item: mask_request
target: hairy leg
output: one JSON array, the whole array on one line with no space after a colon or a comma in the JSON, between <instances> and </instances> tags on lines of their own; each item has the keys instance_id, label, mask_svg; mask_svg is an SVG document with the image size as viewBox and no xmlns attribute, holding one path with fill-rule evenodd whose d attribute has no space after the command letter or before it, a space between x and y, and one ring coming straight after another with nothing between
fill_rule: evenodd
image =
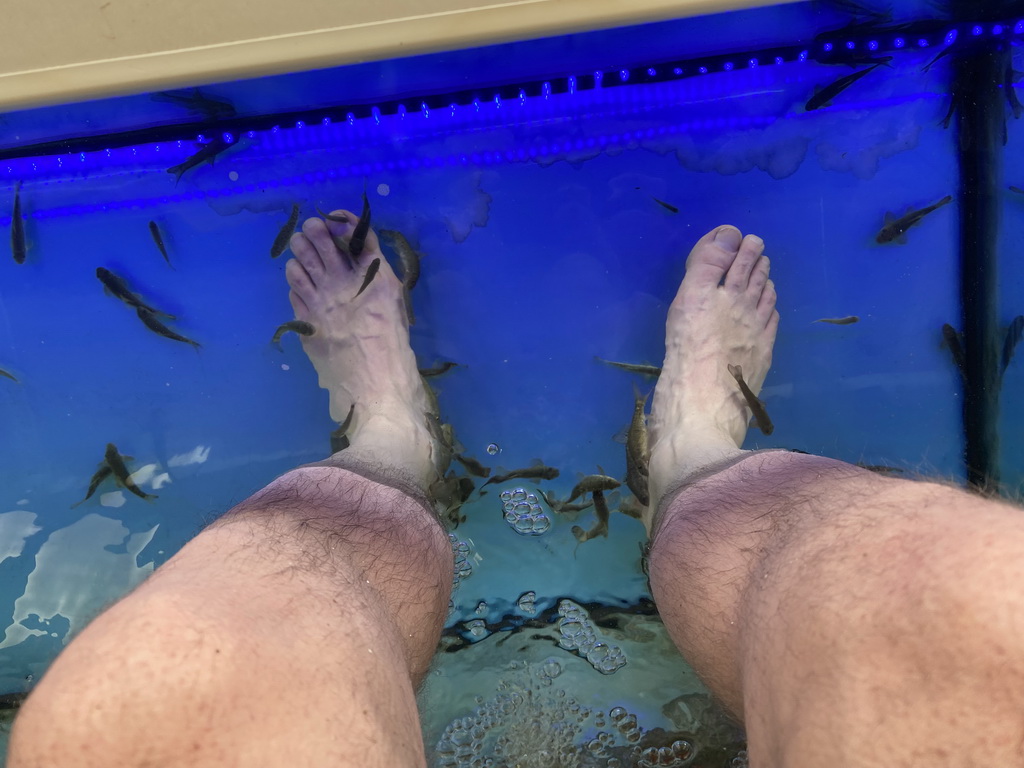
<instances>
[{"instance_id":1,"label":"hairy leg","mask_svg":"<svg viewBox=\"0 0 1024 768\"><path fill-rule=\"evenodd\" d=\"M432 440L422 410L427 403L409 346L399 283L382 260L376 280L355 300L367 264L379 252L372 234L358 263L336 251L321 221L308 222L292 242L297 259L287 267L297 317L312 323L317 332L303 343L331 396L332 412L353 413L348 432L351 446L323 463L290 471L203 531L144 583L85 629L58 658L24 706L13 733L9 758L12 768L43 766L413 766L426 764L413 692L429 666L447 610L453 572L451 546L424 497L434 473ZM348 225L332 225L340 237L349 235L355 216Z\"/></svg>"},{"instance_id":2,"label":"hairy leg","mask_svg":"<svg viewBox=\"0 0 1024 768\"><path fill-rule=\"evenodd\" d=\"M722 370L741 363L756 393L769 366L777 313L760 241L721 227L697 243L669 318L666 361L652 413L651 490L656 513L646 520L651 533L650 576L655 599L674 641L710 687L746 726L754 768L841 766L1021 765L1024 742L1024 643L1024 518L1017 509L940 485L887 478L834 460L779 451L741 452L748 413ZM732 231L724 245L713 236Z\"/></svg>"}]
</instances>

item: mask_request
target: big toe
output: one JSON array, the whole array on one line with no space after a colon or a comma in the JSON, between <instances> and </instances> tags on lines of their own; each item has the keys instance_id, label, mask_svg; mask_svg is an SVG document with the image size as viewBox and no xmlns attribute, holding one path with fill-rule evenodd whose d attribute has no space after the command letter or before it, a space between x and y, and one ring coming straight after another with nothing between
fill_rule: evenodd
<instances>
[{"instance_id":1,"label":"big toe","mask_svg":"<svg viewBox=\"0 0 1024 768\"><path fill-rule=\"evenodd\" d=\"M716 287L720 285L736 259L743 241L742 233L736 227L729 225L723 225L709 232L700 239L691 251L686 262L686 276L691 284L706 287Z\"/></svg>"}]
</instances>

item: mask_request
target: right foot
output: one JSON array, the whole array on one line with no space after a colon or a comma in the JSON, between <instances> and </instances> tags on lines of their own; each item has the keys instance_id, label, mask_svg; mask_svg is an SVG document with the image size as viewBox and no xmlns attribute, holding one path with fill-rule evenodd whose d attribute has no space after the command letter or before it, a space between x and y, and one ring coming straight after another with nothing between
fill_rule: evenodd
<instances>
[{"instance_id":1,"label":"right foot","mask_svg":"<svg viewBox=\"0 0 1024 768\"><path fill-rule=\"evenodd\" d=\"M438 446L431 437L426 421L430 404L411 349L401 283L382 255L375 232L369 231L363 252L355 259L337 250L331 235L348 241L359 218L348 211L335 211L349 220L345 223L309 218L290 242L295 258L287 263L286 274L291 290L289 296L296 318L313 324L316 333L301 338L304 349L319 374L319 385L329 391L331 417L341 424L355 405L346 435L350 443L344 454L345 460L358 463L374 471L394 474L424 493L436 477L433 456ZM380 258L378 273L357 297L371 263Z\"/></svg>"},{"instance_id":2,"label":"right foot","mask_svg":"<svg viewBox=\"0 0 1024 768\"><path fill-rule=\"evenodd\" d=\"M763 240L751 234L744 238L735 227L722 226L704 236L690 252L684 278L668 313L665 363L655 391L649 426L649 488L651 504L643 518L649 533L653 516L664 496L704 467L740 455L750 413L728 365L740 365L745 382L755 394L759 392L769 368L779 319L774 285L769 279L769 261L763 254Z\"/></svg>"}]
</instances>

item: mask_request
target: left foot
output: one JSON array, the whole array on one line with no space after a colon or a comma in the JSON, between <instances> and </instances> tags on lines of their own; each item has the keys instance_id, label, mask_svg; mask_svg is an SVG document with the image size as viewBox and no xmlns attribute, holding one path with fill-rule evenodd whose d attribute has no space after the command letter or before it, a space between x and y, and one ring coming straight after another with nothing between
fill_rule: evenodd
<instances>
[{"instance_id":1,"label":"left foot","mask_svg":"<svg viewBox=\"0 0 1024 768\"><path fill-rule=\"evenodd\" d=\"M302 339L302 345L318 373L320 385L330 393L330 416L340 424L356 404L347 434L350 443L343 456L378 471L394 472L424 493L436 477L433 459L437 449L427 425L428 400L410 344L401 284L382 255L375 232L369 231L363 252L355 259L337 249L331 235L348 242L359 218L346 210L333 212L346 217L347 223L326 222L318 218L307 219L290 244L295 257L286 264L286 276L291 289L289 296L296 318L313 324L316 333ZM359 294L373 260L380 259L377 273Z\"/></svg>"}]
</instances>

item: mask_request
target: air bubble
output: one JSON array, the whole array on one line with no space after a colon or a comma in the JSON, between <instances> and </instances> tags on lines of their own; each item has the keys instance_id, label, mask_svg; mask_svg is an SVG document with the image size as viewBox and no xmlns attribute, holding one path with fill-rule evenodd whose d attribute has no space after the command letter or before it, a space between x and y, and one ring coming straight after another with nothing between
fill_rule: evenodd
<instances>
[{"instance_id":1,"label":"air bubble","mask_svg":"<svg viewBox=\"0 0 1024 768\"><path fill-rule=\"evenodd\" d=\"M611 709L608 714L609 719L614 723L619 723L628 713L626 709L620 706L616 706Z\"/></svg>"},{"instance_id":2,"label":"air bubble","mask_svg":"<svg viewBox=\"0 0 1024 768\"><path fill-rule=\"evenodd\" d=\"M496 443L491 443L486 447L486 452L491 455L495 455L499 453L501 449Z\"/></svg>"}]
</instances>

